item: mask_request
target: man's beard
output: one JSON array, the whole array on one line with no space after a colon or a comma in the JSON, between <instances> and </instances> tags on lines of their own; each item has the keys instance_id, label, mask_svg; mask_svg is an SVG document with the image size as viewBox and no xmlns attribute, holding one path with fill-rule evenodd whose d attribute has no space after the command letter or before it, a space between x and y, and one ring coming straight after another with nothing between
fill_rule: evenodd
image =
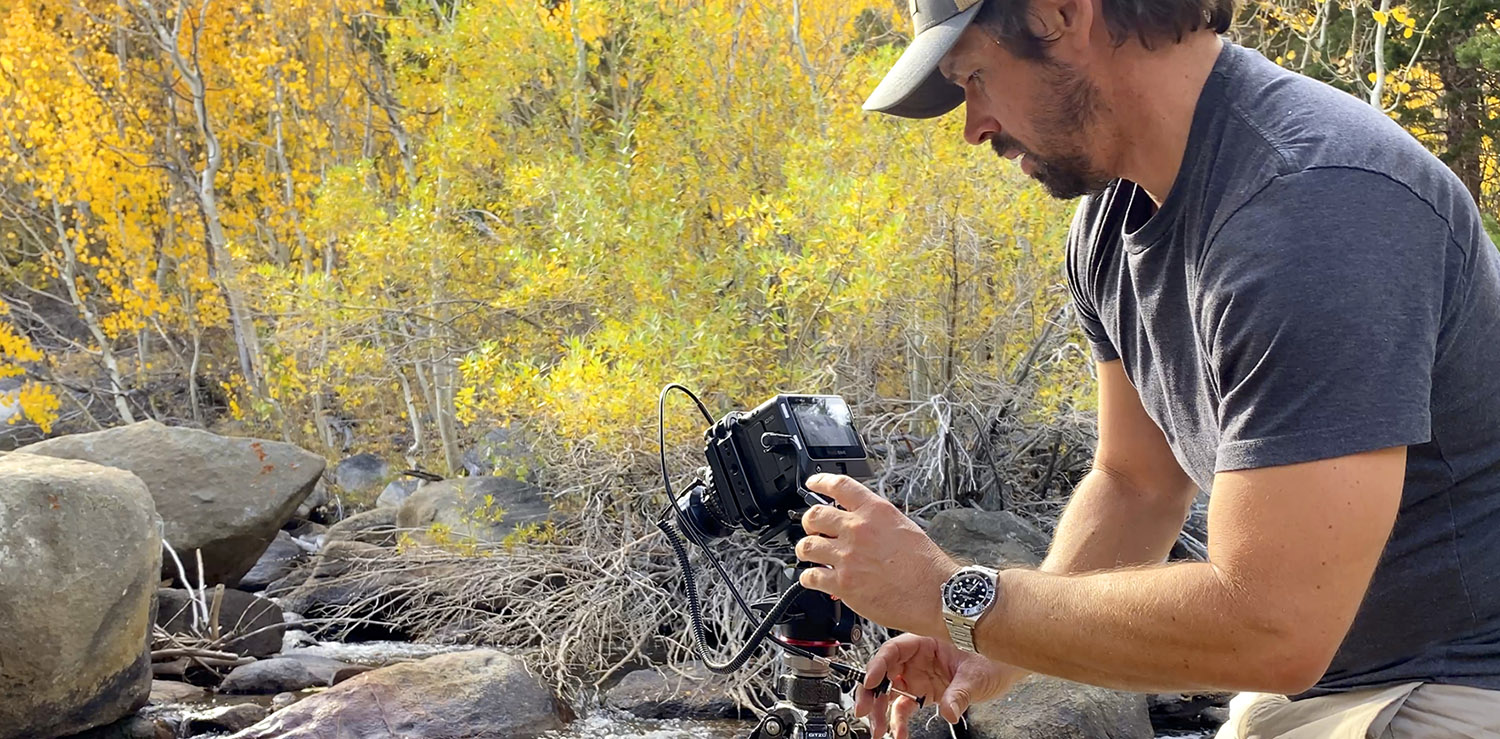
<instances>
[{"instance_id":1,"label":"man's beard","mask_svg":"<svg viewBox=\"0 0 1500 739\"><path fill-rule=\"evenodd\" d=\"M1080 140L1098 113L1098 89L1069 66L1053 61L1044 61L1044 65L1056 96L1040 102L1036 130L1050 132L1043 135L1047 153L1041 154L1023 145L1015 139L1002 133L991 138L990 143L997 154L1003 157L1009 151L1021 151L1031 165L1033 177L1055 198L1070 199L1102 191L1113 178L1099 171L1082 151Z\"/></svg>"}]
</instances>

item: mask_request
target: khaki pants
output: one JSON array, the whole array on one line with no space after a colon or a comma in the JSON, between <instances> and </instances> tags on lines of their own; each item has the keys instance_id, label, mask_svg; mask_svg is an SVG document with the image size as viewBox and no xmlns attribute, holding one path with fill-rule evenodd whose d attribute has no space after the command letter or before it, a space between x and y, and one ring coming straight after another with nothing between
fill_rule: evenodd
<instances>
[{"instance_id":1,"label":"khaki pants","mask_svg":"<svg viewBox=\"0 0 1500 739\"><path fill-rule=\"evenodd\" d=\"M1500 692L1469 687L1426 683L1410 683L1292 701L1283 696L1259 693L1241 693L1230 702L1230 718L1217 734L1215 739L1500 739Z\"/></svg>"}]
</instances>

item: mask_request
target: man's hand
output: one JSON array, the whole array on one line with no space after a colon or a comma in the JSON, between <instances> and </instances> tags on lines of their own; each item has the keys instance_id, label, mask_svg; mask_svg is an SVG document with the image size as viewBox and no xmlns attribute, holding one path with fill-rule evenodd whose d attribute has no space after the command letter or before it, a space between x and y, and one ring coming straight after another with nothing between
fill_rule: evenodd
<instances>
[{"instance_id":1,"label":"man's hand","mask_svg":"<svg viewBox=\"0 0 1500 739\"><path fill-rule=\"evenodd\" d=\"M947 639L941 612L941 586L959 567L912 521L886 500L849 477L821 474L810 477L806 487L835 500L844 510L824 505L814 506L803 515L802 526L809 535L798 542L795 549L798 559L825 566L803 569L799 579L803 586L838 598L863 617L888 628Z\"/></svg>"},{"instance_id":2,"label":"man's hand","mask_svg":"<svg viewBox=\"0 0 1500 739\"><path fill-rule=\"evenodd\" d=\"M907 739L909 721L918 708L916 700L890 692L877 696L873 689L888 677L893 687L937 703L940 717L955 724L971 704L996 699L1027 675L1025 671L957 648L947 641L910 634L904 634L884 643L867 665L867 677L856 698L855 716L871 716L872 736L883 737L887 728L892 730L896 739Z\"/></svg>"}]
</instances>

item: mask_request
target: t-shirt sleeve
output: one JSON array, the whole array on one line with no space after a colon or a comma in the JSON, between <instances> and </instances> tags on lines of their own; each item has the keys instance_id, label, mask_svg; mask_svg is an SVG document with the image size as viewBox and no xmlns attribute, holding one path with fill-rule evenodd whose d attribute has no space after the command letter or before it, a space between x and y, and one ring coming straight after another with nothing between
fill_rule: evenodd
<instances>
[{"instance_id":1,"label":"t-shirt sleeve","mask_svg":"<svg viewBox=\"0 0 1500 739\"><path fill-rule=\"evenodd\" d=\"M1095 255L1092 248L1095 229L1103 227L1100 222L1105 212L1099 200L1108 201L1098 196L1092 196L1080 204L1069 232L1066 253L1066 275L1072 301L1073 311L1097 362L1108 362L1119 358L1119 354L1108 337L1095 307L1093 296L1094 290Z\"/></svg>"},{"instance_id":2,"label":"t-shirt sleeve","mask_svg":"<svg viewBox=\"0 0 1500 739\"><path fill-rule=\"evenodd\" d=\"M1430 404L1434 361L1445 297L1446 261L1453 245L1446 221L1404 186L1380 174L1344 168L1327 168L1280 176L1227 219L1210 241L1201 265L1202 310L1200 324L1211 376L1219 391L1217 472L1289 464L1429 441L1431 431Z\"/></svg>"}]
</instances>

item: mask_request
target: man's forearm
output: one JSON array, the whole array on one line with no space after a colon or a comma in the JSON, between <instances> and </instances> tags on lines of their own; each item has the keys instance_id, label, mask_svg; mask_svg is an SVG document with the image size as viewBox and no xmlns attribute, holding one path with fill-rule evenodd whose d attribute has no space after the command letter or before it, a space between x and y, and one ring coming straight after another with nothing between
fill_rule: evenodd
<instances>
[{"instance_id":1,"label":"man's forearm","mask_svg":"<svg viewBox=\"0 0 1500 739\"><path fill-rule=\"evenodd\" d=\"M976 627L976 646L984 656L1037 672L1086 683L1139 692L1170 692L1211 689L1294 692L1299 656L1290 652L1292 639L1245 617L1254 610L1210 562L1186 562L1066 576L1019 569L1003 571L1000 578L1001 601ZM1277 664L1286 666L1285 676L1260 667Z\"/></svg>"},{"instance_id":2,"label":"man's forearm","mask_svg":"<svg viewBox=\"0 0 1500 739\"><path fill-rule=\"evenodd\" d=\"M1105 469L1096 468L1087 474L1075 490L1056 528L1048 556L1040 567L1040 571L1058 574L1071 574L1134 565L1159 563L1165 560L1182 527L1191 499L1165 491L1143 490Z\"/></svg>"}]
</instances>

